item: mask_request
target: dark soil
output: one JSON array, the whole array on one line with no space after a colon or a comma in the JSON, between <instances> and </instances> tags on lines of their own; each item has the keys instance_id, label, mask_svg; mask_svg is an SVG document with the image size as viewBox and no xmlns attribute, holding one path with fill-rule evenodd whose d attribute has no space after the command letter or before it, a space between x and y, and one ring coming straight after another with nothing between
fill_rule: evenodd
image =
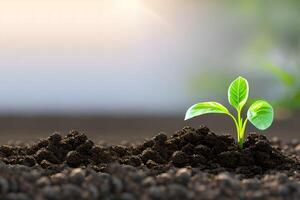
<instances>
[{"instance_id":1,"label":"dark soil","mask_svg":"<svg viewBox=\"0 0 300 200\"><path fill-rule=\"evenodd\" d=\"M266 186L261 181L267 177L272 181L283 174L286 182L276 184L289 184L289 180L293 180L291 192L287 191L288 195L276 196L275 197L294 199L300 198L299 169L299 158L297 153L300 149L299 143L295 142L289 146L282 144L277 138L270 141L263 135L255 134L249 134L245 142L243 150L239 149L233 137L229 135L216 135L204 126L197 129L186 127L169 137L162 132L150 140L138 145L96 145L83 134L73 131L64 137L57 133L34 144L14 145L0 145L0 159L3 163L2 169L5 174L0 173L0 177L4 176L3 180L0 178L0 194L16 194L10 187L1 185L13 181L22 185L22 181L27 181L28 186L35 188L32 184L44 177L43 190L35 189L28 191L21 190L29 199L36 198L35 193L40 194L39 199L85 199L80 188L75 189L82 195L73 196L72 190L75 190L70 181L73 174L78 182L98 194L92 198L91 194L86 194L88 199L147 199L194 199L198 196L189 195L202 191L204 195L202 199L221 198L240 199L237 195L241 195L242 191L247 192L248 186L239 185L238 181L251 180L257 180L258 182L255 187L262 188ZM53 185L64 185L66 183L71 184L67 189L71 190L69 195L61 196L62 187L56 188L57 197L49 197L42 192L48 189L50 194L55 193ZM11 168L19 168L21 164L24 171L16 176ZM228 184L228 191L215 190L222 184ZM103 181L109 184L105 194L101 194ZM39 174L35 178L27 179L32 170ZM98 184L94 178L94 174L102 174ZM52 184L53 178L63 181L59 184ZM142 175L137 182L132 176L136 174ZM268 197L271 193L260 193L263 198ZM187 188L189 184L193 184L193 188ZM243 199L248 199L246 193ZM294 186L299 188L293 191ZM247 195L252 198L254 194ZM236 188L231 188L233 183ZM127 175L125 168L129 170ZM90 189L88 183L92 185ZM152 186L156 186L149 191ZM239 192L235 193L237 188ZM161 194L165 194L164 198Z\"/></svg>"},{"instance_id":2,"label":"dark soil","mask_svg":"<svg viewBox=\"0 0 300 200\"><path fill-rule=\"evenodd\" d=\"M205 171L215 173L215 170L234 172L248 176L253 176L258 174L262 174L266 171L272 169L284 170L297 167L297 161L283 154L279 149L272 146L265 136L257 134L249 134L245 142L244 149L240 150L237 146L233 137L229 135L217 135L212 132L206 127L202 127L198 129L194 129L190 127L186 127L169 137L163 133L161 133L140 145L130 146L124 146L120 145L112 146L100 146L96 145L83 134L73 131L64 137L57 133L32 145L14 146L4 145L0 146L0 160L7 164L19 164L31 167L39 164L43 168L58 170L66 165L73 167L90 167L98 171L104 171L108 163L116 163L130 165L137 167L147 167L160 172L164 172L173 166L178 167L183 167L188 166L200 168Z\"/></svg>"}]
</instances>

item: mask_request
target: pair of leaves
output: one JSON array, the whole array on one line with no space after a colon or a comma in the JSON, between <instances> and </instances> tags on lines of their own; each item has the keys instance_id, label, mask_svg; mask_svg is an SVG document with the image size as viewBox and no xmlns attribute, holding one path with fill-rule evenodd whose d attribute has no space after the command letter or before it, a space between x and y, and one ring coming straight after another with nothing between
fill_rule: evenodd
<instances>
[{"instance_id":1,"label":"pair of leaves","mask_svg":"<svg viewBox=\"0 0 300 200\"><path fill-rule=\"evenodd\" d=\"M251 105L247 113L247 117L250 122L257 128L261 130L265 130L272 124L273 120L273 109L271 105L267 102L262 100L258 100ZM248 83L246 79L242 77L239 77L233 81L230 86L228 92L228 97L229 103L239 111L240 111L247 101L249 92L249 88ZM201 115L211 113L221 113L230 115L229 111L224 106L219 103L215 102L203 102L194 105L188 109L186 113L185 120Z\"/></svg>"}]
</instances>

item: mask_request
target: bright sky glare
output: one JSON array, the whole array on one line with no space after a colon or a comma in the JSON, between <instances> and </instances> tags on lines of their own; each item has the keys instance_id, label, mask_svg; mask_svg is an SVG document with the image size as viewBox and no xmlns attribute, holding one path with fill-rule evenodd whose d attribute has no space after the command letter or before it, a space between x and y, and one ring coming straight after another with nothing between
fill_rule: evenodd
<instances>
[{"instance_id":1,"label":"bright sky glare","mask_svg":"<svg viewBox=\"0 0 300 200\"><path fill-rule=\"evenodd\" d=\"M221 49L214 49L217 42L219 46L227 40L215 40L222 32L206 23L209 10L203 4L199 5L193 1L189 3L180 3L174 0L157 1L137 0L9 0L0 2L0 111L14 112L23 111L53 112L60 111L95 111L99 112L140 111L158 112L162 111L173 112L175 107L185 110L181 107L186 101L184 79L189 68L199 60L204 60L211 56L209 52L213 50L213 55L222 54Z\"/></svg>"}]
</instances>

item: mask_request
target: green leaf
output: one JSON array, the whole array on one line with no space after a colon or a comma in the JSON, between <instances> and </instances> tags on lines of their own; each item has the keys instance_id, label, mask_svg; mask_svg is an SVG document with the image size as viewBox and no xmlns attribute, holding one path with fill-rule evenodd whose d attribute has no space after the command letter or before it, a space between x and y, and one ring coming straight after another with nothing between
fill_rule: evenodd
<instances>
[{"instance_id":1,"label":"green leaf","mask_svg":"<svg viewBox=\"0 0 300 200\"><path fill-rule=\"evenodd\" d=\"M245 104L248 98L249 90L249 88L248 81L244 78L240 76L232 82L229 87L228 92L228 99L230 104L238 110L241 110L242 108Z\"/></svg>"},{"instance_id":2,"label":"green leaf","mask_svg":"<svg viewBox=\"0 0 300 200\"><path fill-rule=\"evenodd\" d=\"M200 115L211 113L223 113L227 114L229 113L227 109L222 105L220 103L214 102L201 102L203 103L198 103L190 107L187 111L185 116L185 120L187 120Z\"/></svg>"},{"instance_id":3,"label":"green leaf","mask_svg":"<svg viewBox=\"0 0 300 200\"><path fill-rule=\"evenodd\" d=\"M274 114L272 106L267 102L262 100L258 100L251 105L247 113L247 117L250 122L257 128L261 130L264 130L271 126L271 125L273 121Z\"/></svg>"}]
</instances>

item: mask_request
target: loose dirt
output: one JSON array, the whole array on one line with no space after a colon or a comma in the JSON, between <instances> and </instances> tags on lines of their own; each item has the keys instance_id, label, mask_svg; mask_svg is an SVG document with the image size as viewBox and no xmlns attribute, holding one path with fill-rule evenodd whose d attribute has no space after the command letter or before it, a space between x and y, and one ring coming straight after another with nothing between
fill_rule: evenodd
<instances>
[{"instance_id":1,"label":"loose dirt","mask_svg":"<svg viewBox=\"0 0 300 200\"><path fill-rule=\"evenodd\" d=\"M231 135L217 135L204 126L197 129L186 127L169 137L165 134L161 133L141 144L115 145L95 145L86 135L73 131L64 137L56 133L47 138L33 144L11 145L0 145L0 159L1 163L0 180L0 194L7 199L19 199L15 195L22 193L24 199L63 199L74 199L72 191L79 193L75 199L122 199L167 199L171 198L178 199L207 199L225 198L232 199L238 198L250 199L255 195L260 195L262 199L274 194L276 199L284 199L288 197L292 199L300 198L299 168L300 143L296 141L284 144L278 139L268 140L265 136L252 133L247 136L243 150L239 149L235 141ZM26 183L29 188L13 190L11 183L15 181L18 186ZM287 194L277 191L278 187L284 184L290 184ZM107 191L103 192L100 183L108 181ZM78 184L89 188L92 192L83 192ZM277 188L268 188L267 184L274 183ZM252 187L257 188L262 193L256 194ZM284 181L278 182L277 178L283 176ZM202 193L202 198L195 194ZM13 172L17 173L21 169L17 177ZM58 194L53 198L51 194ZM69 191L65 195L64 190ZM221 187L220 184L228 185ZM15 198L10 198L9 194ZM36 188L36 184L40 185Z\"/></svg>"}]
</instances>

